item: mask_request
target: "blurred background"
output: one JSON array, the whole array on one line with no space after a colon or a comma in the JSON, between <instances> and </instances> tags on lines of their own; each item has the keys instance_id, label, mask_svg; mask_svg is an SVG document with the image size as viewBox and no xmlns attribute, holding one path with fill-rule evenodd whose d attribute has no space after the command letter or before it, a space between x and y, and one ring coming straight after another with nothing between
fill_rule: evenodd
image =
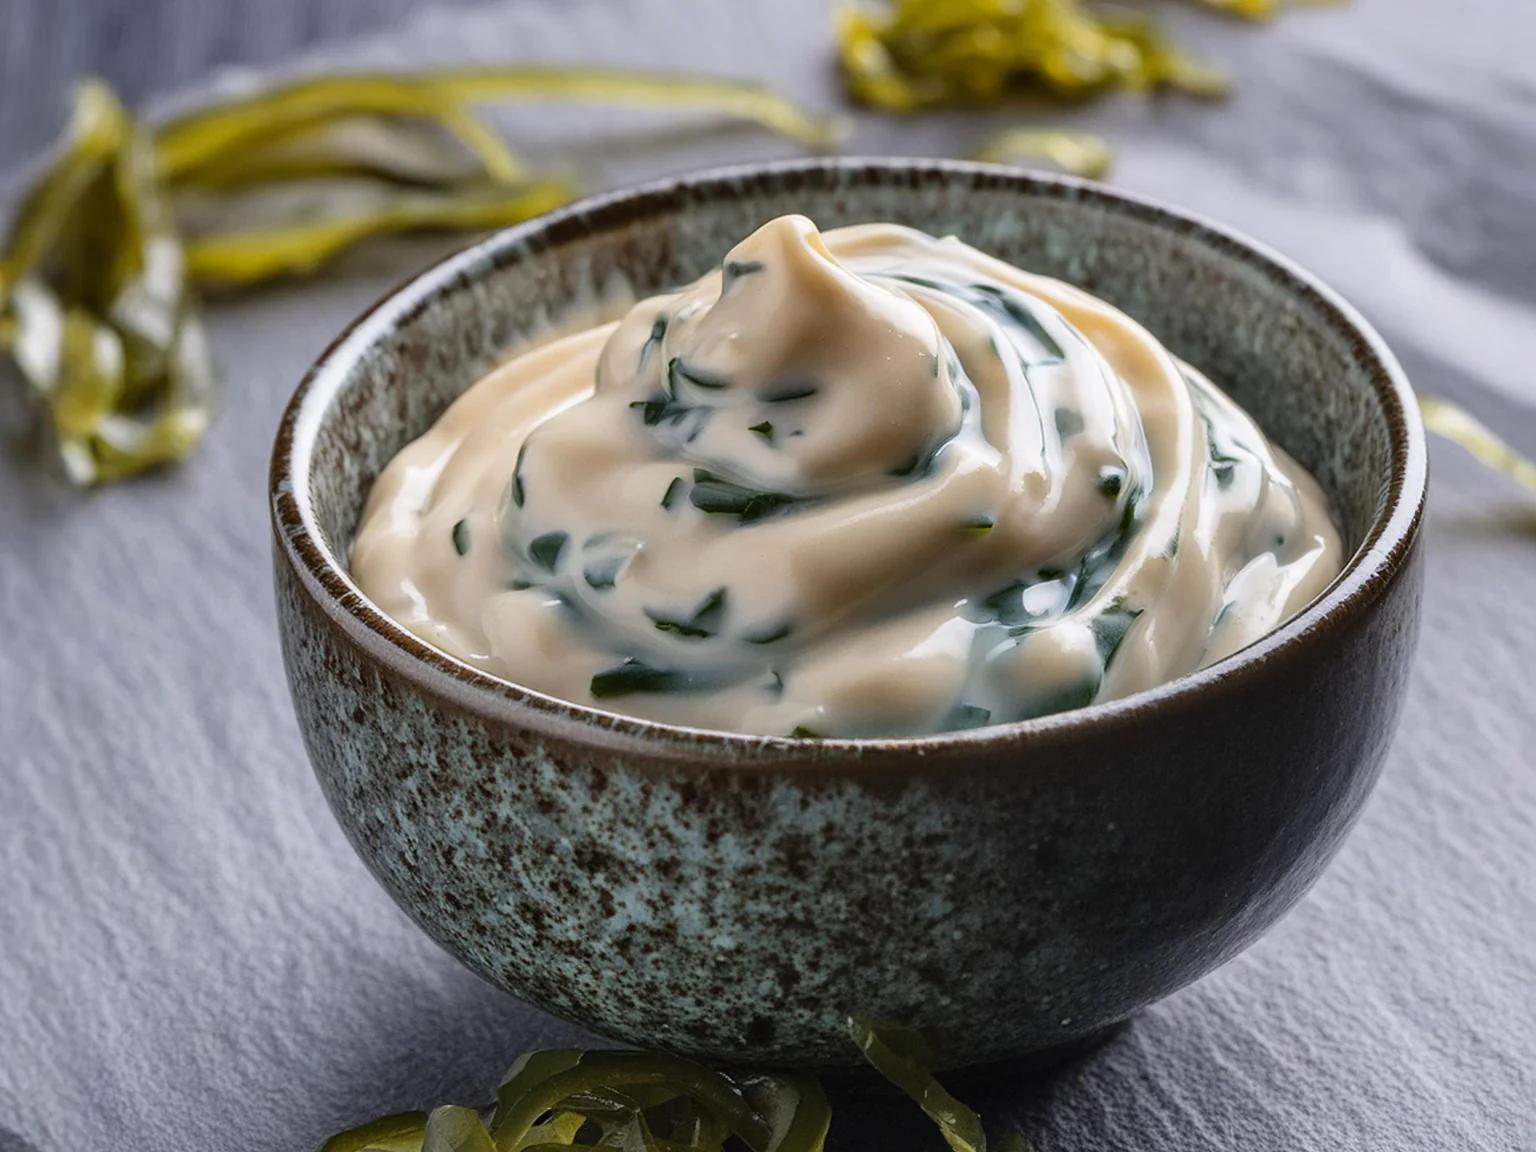
<instances>
[{"instance_id":1,"label":"blurred background","mask_svg":"<svg viewBox=\"0 0 1536 1152\"><path fill-rule=\"evenodd\" d=\"M0 163L16 161L43 147L57 133L72 85L84 74L105 78L131 105L203 78L220 65L278 63L302 50L331 41L392 27L426 7L472 6L473 0L245 0L0 0Z\"/></svg>"}]
</instances>

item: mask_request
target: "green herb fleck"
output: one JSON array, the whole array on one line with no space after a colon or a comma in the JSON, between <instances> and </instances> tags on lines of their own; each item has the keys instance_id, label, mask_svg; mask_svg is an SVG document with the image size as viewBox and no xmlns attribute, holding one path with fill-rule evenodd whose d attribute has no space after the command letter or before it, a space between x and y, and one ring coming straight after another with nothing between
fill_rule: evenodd
<instances>
[{"instance_id":1,"label":"green herb fleck","mask_svg":"<svg viewBox=\"0 0 1536 1152\"><path fill-rule=\"evenodd\" d=\"M790 733L790 738L805 739L824 739L823 734L812 729L804 725L797 725Z\"/></svg>"},{"instance_id":2,"label":"green herb fleck","mask_svg":"<svg viewBox=\"0 0 1536 1152\"><path fill-rule=\"evenodd\" d=\"M524 482L522 476L522 469L527 446L526 441L519 449L512 476L511 492L512 500L515 506L520 508L524 506L525 498Z\"/></svg>"},{"instance_id":3,"label":"green herb fleck","mask_svg":"<svg viewBox=\"0 0 1536 1152\"><path fill-rule=\"evenodd\" d=\"M1032 701L1026 718L1050 715L1088 706L1093 702L1102 684L1102 675L1096 674L1088 678L1066 685Z\"/></svg>"},{"instance_id":4,"label":"green herb fleck","mask_svg":"<svg viewBox=\"0 0 1536 1152\"><path fill-rule=\"evenodd\" d=\"M722 267L722 294L730 289L736 280L742 277L762 272L766 266L760 261L741 261L725 260Z\"/></svg>"},{"instance_id":5,"label":"green herb fleck","mask_svg":"<svg viewBox=\"0 0 1536 1152\"><path fill-rule=\"evenodd\" d=\"M691 639L703 639L710 638L717 634L726 606L727 588L721 587L713 590L687 620L668 616L646 609L645 614L651 619L658 630Z\"/></svg>"},{"instance_id":6,"label":"green herb fleck","mask_svg":"<svg viewBox=\"0 0 1536 1152\"><path fill-rule=\"evenodd\" d=\"M968 518L961 523L961 529L964 534L971 536L981 536L990 533L995 526L995 517L983 514Z\"/></svg>"},{"instance_id":7,"label":"green herb fleck","mask_svg":"<svg viewBox=\"0 0 1536 1152\"><path fill-rule=\"evenodd\" d=\"M722 479L703 469L695 469L689 499L695 507L707 513L737 515L743 523L750 523L778 512L798 502L798 498L784 494L759 491Z\"/></svg>"},{"instance_id":8,"label":"green herb fleck","mask_svg":"<svg viewBox=\"0 0 1536 1152\"><path fill-rule=\"evenodd\" d=\"M455 523L451 531L451 537L454 548L458 555L463 556L467 554L470 545L469 534L469 528L467 518L462 518Z\"/></svg>"},{"instance_id":9,"label":"green herb fleck","mask_svg":"<svg viewBox=\"0 0 1536 1152\"><path fill-rule=\"evenodd\" d=\"M1125 476L1123 470L1113 466L1107 466L1099 470L1097 482L1098 491L1107 498L1117 498L1123 487Z\"/></svg>"},{"instance_id":10,"label":"green herb fleck","mask_svg":"<svg viewBox=\"0 0 1536 1152\"><path fill-rule=\"evenodd\" d=\"M651 399L631 402L628 406L632 409L640 411L645 426L655 426L663 423L676 424L695 414L708 415L710 409L684 403L664 394Z\"/></svg>"},{"instance_id":11,"label":"green herb fleck","mask_svg":"<svg viewBox=\"0 0 1536 1152\"><path fill-rule=\"evenodd\" d=\"M729 381L723 378L685 364L681 357L674 357L668 363L668 387L673 396L677 395L679 383L686 383L700 389L714 391L729 388Z\"/></svg>"},{"instance_id":12,"label":"green herb fleck","mask_svg":"<svg viewBox=\"0 0 1536 1152\"><path fill-rule=\"evenodd\" d=\"M664 509L669 509L671 508L677 492L679 488L684 482L683 477L674 477L669 484L660 501L660 506Z\"/></svg>"},{"instance_id":13,"label":"green herb fleck","mask_svg":"<svg viewBox=\"0 0 1536 1152\"><path fill-rule=\"evenodd\" d=\"M664 315L660 315L654 320L648 337L642 347L639 358L639 363L643 367L654 349L660 345L668 328L668 320Z\"/></svg>"},{"instance_id":14,"label":"green herb fleck","mask_svg":"<svg viewBox=\"0 0 1536 1152\"><path fill-rule=\"evenodd\" d=\"M594 675L588 688L595 699L612 699L634 694L671 692L687 690L690 685L688 674L653 667L633 658L628 658L615 667Z\"/></svg>"},{"instance_id":15,"label":"green herb fleck","mask_svg":"<svg viewBox=\"0 0 1536 1152\"><path fill-rule=\"evenodd\" d=\"M1218 489L1223 490L1229 488L1235 476L1235 467L1242 462L1246 449L1232 441L1226 444L1219 443L1215 426L1208 416L1202 416L1206 432L1208 459L1208 467L1217 482Z\"/></svg>"},{"instance_id":16,"label":"green herb fleck","mask_svg":"<svg viewBox=\"0 0 1536 1152\"><path fill-rule=\"evenodd\" d=\"M1033 364L1059 363L1065 359L1065 352L1052 335L1048 332L1029 306L1019 295L999 285L984 283L971 284L973 302L994 312L999 312L1029 333L1045 349L1048 359L1033 361Z\"/></svg>"},{"instance_id":17,"label":"green herb fleck","mask_svg":"<svg viewBox=\"0 0 1536 1152\"><path fill-rule=\"evenodd\" d=\"M817 394L818 390L816 384L788 379L766 387L757 394L760 402L773 404L790 402L808 398Z\"/></svg>"},{"instance_id":18,"label":"green herb fleck","mask_svg":"<svg viewBox=\"0 0 1536 1152\"><path fill-rule=\"evenodd\" d=\"M962 703L953 708L944 724L944 730L955 731L984 727L991 722L991 710L986 708Z\"/></svg>"},{"instance_id":19,"label":"green herb fleck","mask_svg":"<svg viewBox=\"0 0 1536 1152\"><path fill-rule=\"evenodd\" d=\"M560 531L553 531L539 536L528 544L528 553L531 560L548 571L554 571L569 538L567 533Z\"/></svg>"},{"instance_id":20,"label":"green herb fleck","mask_svg":"<svg viewBox=\"0 0 1536 1152\"><path fill-rule=\"evenodd\" d=\"M758 435L769 444L773 443L774 433L773 423L767 421L763 421L758 424L749 427L748 430Z\"/></svg>"},{"instance_id":21,"label":"green herb fleck","mask_svg":"<svg viewBox=\"0 0 1536 1152\"><path fill-rule=\"evenodd\" d=\"M994 618L1001 624L1010 626L1022 624L1034 620L1033 616L1023 606L1023 594L1032 585L1024 580L1016 580L983 598L980 602L980 608L988 615Z\"/></svg>"},{"instance_id":22,"label":"green herb fleck","mask_svg":"<svg viewBox=\"0 0 1536 1152\"><path fill-rule=\"evenodd\" d=\"M1142 610L1129 608L1122 599L1115 599L1092 621L1091 628L1097 644L1100 657L1106 668L1132 625L1141 614Z\"/></svg>"},{"instance_id":23,"label":"green herb fleck","mask_svg":"<svg viewBox=\"0 0 1536 1152\"><path fill-rule=\"evenodd\" d=\"M756 645L765 645L773 643L788 636L792 630L791 624L786 621L776 626L772 626L758 631L744 634L743 639L748 643Z\"/></svg>"}]
</instances>

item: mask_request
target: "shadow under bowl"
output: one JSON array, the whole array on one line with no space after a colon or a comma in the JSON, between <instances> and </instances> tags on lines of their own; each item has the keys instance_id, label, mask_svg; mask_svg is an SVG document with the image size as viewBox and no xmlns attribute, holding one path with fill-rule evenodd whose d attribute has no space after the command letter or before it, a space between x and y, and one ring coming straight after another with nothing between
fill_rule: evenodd
<instances>
[{"instance_id":1,"label":"shadow under bowl","mask_svg":"<svg viewBox=\"0 0 1536 1152\"><path fill-rule=\"evenodd\" d=\"M274 450L271 487L278 610L287 672L307 748L327 799L356 850L404 910L448 950L497 986L621 1040L720 1060L832 1070L860 1063L843 1021L853 1011L921 1028L946 1065L978 1064L1067 1049L1212 970L1270 927L1313 883L1359 813L1391 741L1416 638L1422 572L1416 539L1426 490L1425 444L1408 384L1379 337L1337 296L1284 259L1229 231L1165 207L1090 184L956 162L835 160L766 165L710 173L592 199L497 235L426 271L375 307L326 351L287 407ZM643 295L693 279L760 223L785 212L804 212L824 228L882 219L949 234L1012 263L1068 280L1120 306L1223 387L1319 479L1338 513L1351 561L1327 593L1276 632L1220 664L1132 698L1019 724L924 738L816 742L698 731L621 717L549 698L479 672L425 645L374 608L348 576L346 560L362 503L381 468L494 363L615 289Z\"/></svg>"}]
</instances>

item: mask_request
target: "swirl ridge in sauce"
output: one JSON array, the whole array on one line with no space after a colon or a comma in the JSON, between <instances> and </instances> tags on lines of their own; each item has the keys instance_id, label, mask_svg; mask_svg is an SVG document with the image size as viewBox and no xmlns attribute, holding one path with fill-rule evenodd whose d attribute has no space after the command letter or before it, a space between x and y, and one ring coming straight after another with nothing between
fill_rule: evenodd
<instances>
[{"instance_id":1,"label":"swirl ridge in sauce","mask_svg":"<svg viewBox=\"0 0 1536 1152\"><path fill-rule=\"evenodd\" d=\"M1220 659L1267 633L1320 593L1341 568L1341 542L1318 484L1223 393L1124 314L1079 289L1005 265L958 241L881 223L820 233L804 216L768 222L695 284L636 304L624 318L533 349L480 380L380 474L364 512L350 564L364 593L421 638L484 670L557 697L666 722L763 734L818 736L913 735L1013 721L1136 693Z\"/></svg>"}]
</instances>

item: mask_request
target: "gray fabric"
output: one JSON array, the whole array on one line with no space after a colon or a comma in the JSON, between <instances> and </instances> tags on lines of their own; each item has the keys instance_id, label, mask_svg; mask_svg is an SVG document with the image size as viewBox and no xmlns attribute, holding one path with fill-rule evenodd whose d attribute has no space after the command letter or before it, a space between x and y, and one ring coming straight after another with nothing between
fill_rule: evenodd
<instances>
[{"instance_id":1,"label":"gray fabric","mask_svg":"<svg viewBox=\"0 0 1536 1152\"><path fill-rule=\"evenodd\" d=\"M301 1150L346 1123L406 1106L481 1099L516 1052L579 1034L484 987L410 927L349 852L309 774L282 678L270 597L264 470L277 415L304 367L339 326L425 253L412 247L354 259L325 284L264 292L214 310L214 338L229 375L227 406L204 451L183 470L84 498L58 488L17 452L0 465L0 1149ZM1423 644L1409 706L1385 776L1358 829L1314 893L1266 939L1212 977L1144 1014L1100 1053L1041 1082L957 1082L997 1125L1018 1121L1040 1150L1536 1149L1536 721L1529 668L1536 651L1536 498L1436 444ZM1383 329L1419 385L1468 404L1536 453L1536 245L1536 88L1528 76L1536 13L1528 5L1405 1L1293 13L1263 31L1176 11L1180 26L1245 77L1231 104L1122 99L1066 117L1107 131L1119 145L1118 183L1205 211L1271 242L1334 282ZM833 106L826 18L817 3L577 2L426 13L412 29L348 48L345 58L379 62L526 57L674 65L762 77L814 105ZM552 148L605 133L575 155L605 182L788 149L743 133L647 155L620 147L616 134L655 117L562 112L514 117L520 136ZM1003 117L897 122L861 115L853 142L861 152L954 153ZM936 1136L910 1108L840 1100L834 1147L935 1148Z\"/></svg>"}]
</instances>

